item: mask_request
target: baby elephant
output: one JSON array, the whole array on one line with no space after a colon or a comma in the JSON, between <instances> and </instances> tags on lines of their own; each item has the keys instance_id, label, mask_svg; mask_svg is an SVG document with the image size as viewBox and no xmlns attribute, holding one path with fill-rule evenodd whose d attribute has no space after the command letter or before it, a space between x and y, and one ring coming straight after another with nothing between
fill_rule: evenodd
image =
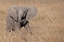
<instances>
[{"instance_id":1,"label":"baby elephant","mask_svg":"<svg viewBox=\"0 0 64 42\"><path fill-rule=\"evenodd\" d=\"M21 27L25 27L28 32L30 28L29 24L29 20L34 17L35 17L37 13L37 9L34 7L33 6L23 7L11 6L8 11L8 14L6 20L6 30L10 32L13 31L17 30L15 29L20 30Z\"/></svg>"}]
</instances>

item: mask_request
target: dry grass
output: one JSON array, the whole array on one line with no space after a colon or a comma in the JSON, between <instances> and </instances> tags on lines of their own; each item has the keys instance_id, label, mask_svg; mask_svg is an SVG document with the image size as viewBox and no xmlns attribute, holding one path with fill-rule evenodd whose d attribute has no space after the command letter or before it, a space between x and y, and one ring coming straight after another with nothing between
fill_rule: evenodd
<instances>
[{"instance_id":1,"label":"dry grass","mask_svg":"<svg viewBox=\"0 0 64 42\"><path fill-rule=\"evenodd\" d=\"M27 0L29 1L25 0L5 0L7 1L3 0L0 0L0 42L64 42L64 0ZM22 27L21 32L13 32L15 33L11 32L11 33L6 32L6 18L8 10L8 9L11 5L22 6L35 6L38 10L38 15L34 18L30 20L30 23L32 34L25 32L27 31L23 28Z\"/></svg>"}]
</instances>

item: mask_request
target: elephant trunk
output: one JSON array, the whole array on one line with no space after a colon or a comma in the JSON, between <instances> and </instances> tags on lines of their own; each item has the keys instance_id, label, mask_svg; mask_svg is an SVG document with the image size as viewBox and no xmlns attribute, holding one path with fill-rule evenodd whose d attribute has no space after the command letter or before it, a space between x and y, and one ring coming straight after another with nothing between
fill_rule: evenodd
<instances>
[{"instance_id":1,"label":"elephant trunk","mask_svg":"<svg viewBox=\"0 0 64 42\"><path fill-rule=\"evenodd\" d=\"M18 22L22 22L21 19L23 15L21 14L23 14L22 10L19 10L18 13Z\"/></svg>"}]
</instances>

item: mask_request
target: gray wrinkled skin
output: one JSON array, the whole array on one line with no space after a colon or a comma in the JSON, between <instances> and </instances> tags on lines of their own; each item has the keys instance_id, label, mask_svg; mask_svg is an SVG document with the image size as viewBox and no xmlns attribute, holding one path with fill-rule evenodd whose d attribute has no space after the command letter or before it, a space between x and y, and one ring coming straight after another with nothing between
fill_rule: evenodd
<instances>
[{"instance_id":1,"label":"gray wrinkled skin","mask_svg":"<svg viewBox=\"0 0 64 42\"><path fill-rule=\"evenodd\" d=\"M15 29L20 30L21 27L25 27L28 32L30 28L29 24L29 20L34 17L35 17L37 13L37 9L34 7L33 6L23 7L11 6L8 11L8 14L6 20L6 30L10 32L13 31L17 30Z\"/></svg>"}]
</instances>

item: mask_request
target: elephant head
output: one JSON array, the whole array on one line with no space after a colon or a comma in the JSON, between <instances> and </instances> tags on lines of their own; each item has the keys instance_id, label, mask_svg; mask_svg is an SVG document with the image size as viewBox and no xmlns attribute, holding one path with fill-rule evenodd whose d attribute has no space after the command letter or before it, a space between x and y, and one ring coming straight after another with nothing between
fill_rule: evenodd
<instances>
[{"instance_id":1,"label":"elephant head","mask_svg":"<svg viewBox=\"0 0 64 42\"><path fill-rule=\"evenodd\" d=\"M9 10L9 14L11 17L11 19L12 17L14 21L15 20L17 22L21 22L25 21L25 22L30 20L31 18L35 17L37 13L37 9L34 7L33 6L23 7L12 6Z\"/></svg>"},{"instance_id":2,"label":"elephant head","mask_svg":"<svg viewBox=\"0 0 64 42\"><path fill-rule=\"evenodd\" d=\"M37 12L37 9L36 8L32 6L27 6L29 7L23 7L22 9L22 6L18 12L19 14L19 21L28 21L32 18L36 16Z\"/></svg>"}]
</instances>

